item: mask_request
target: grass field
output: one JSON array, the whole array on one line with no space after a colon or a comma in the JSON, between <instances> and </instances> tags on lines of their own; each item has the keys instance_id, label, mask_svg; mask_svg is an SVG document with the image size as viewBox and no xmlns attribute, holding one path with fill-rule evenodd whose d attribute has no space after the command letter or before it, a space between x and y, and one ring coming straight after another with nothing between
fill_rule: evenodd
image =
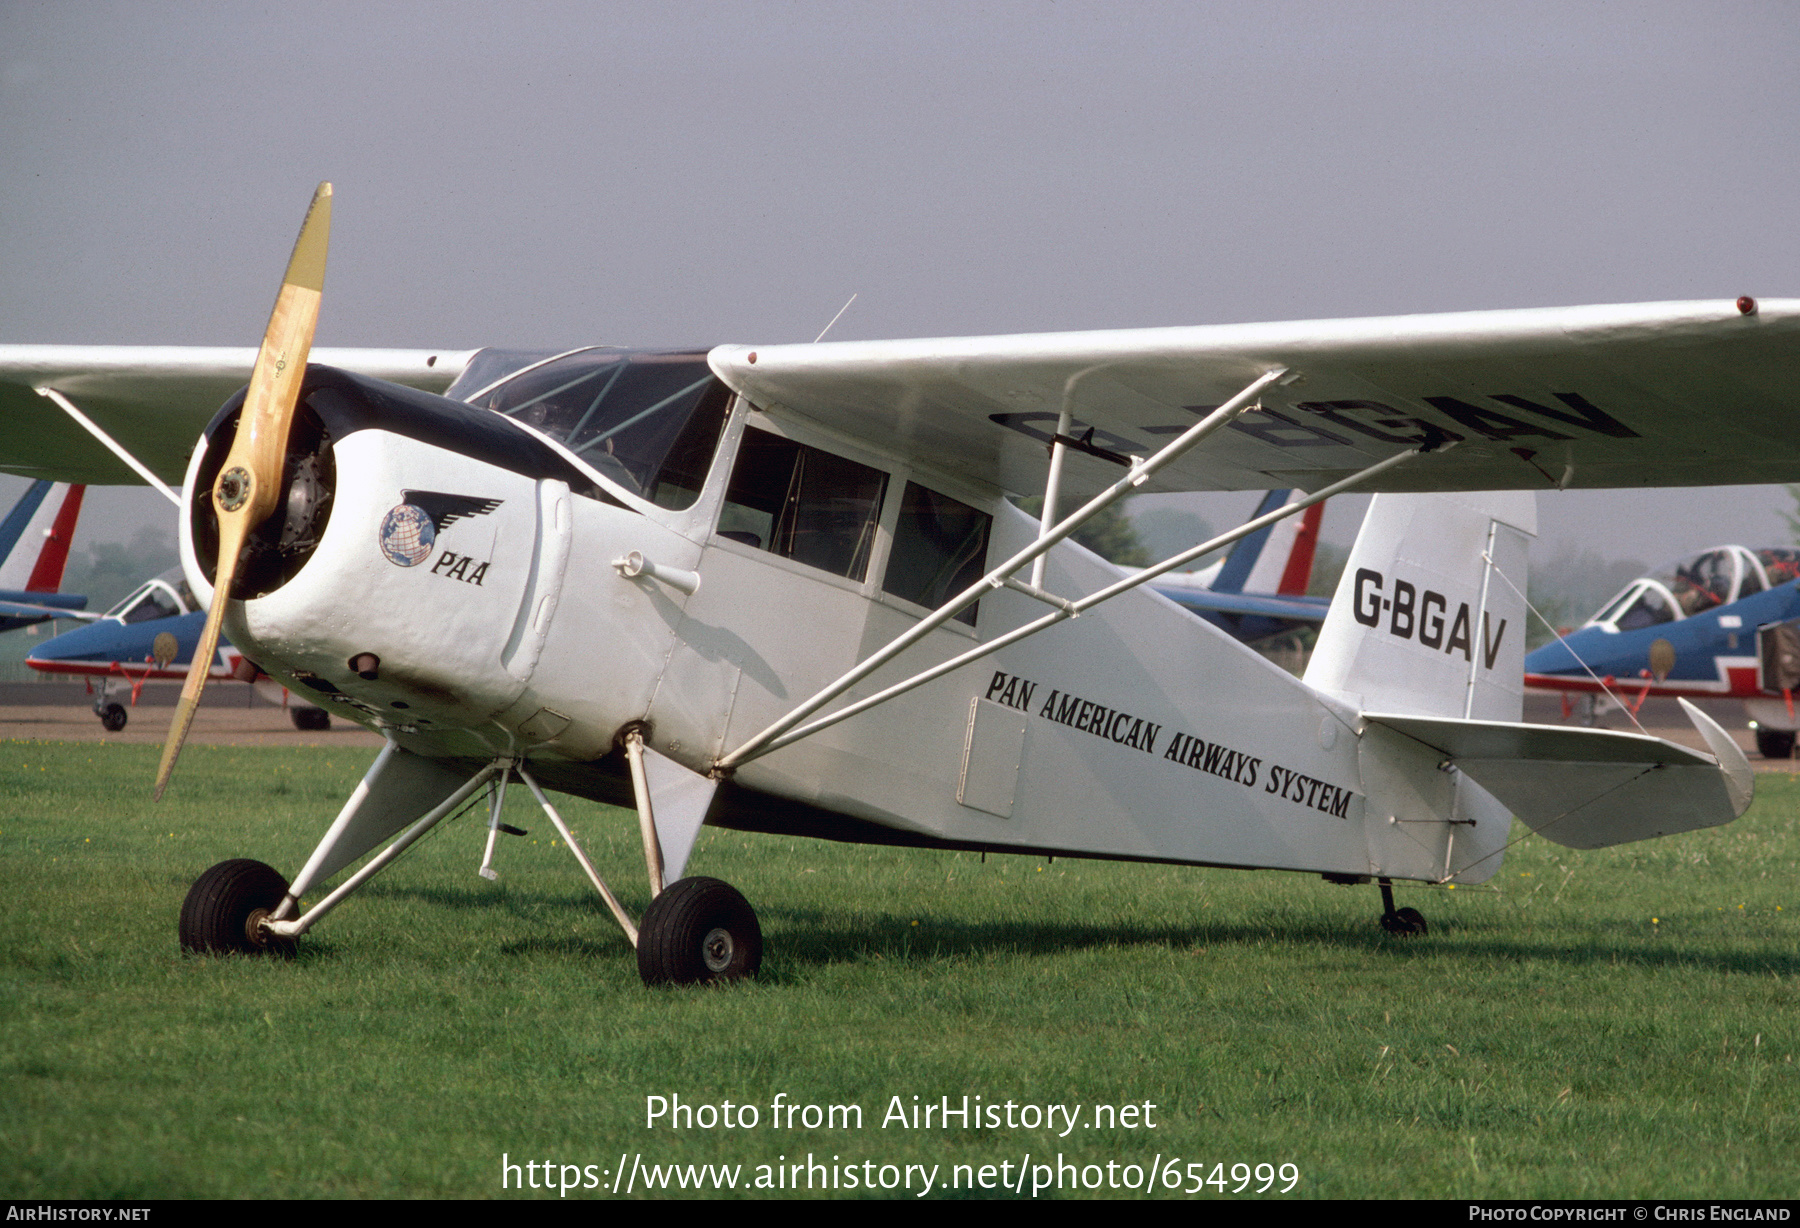
<instances>
[{"instance_id":1,"label":"grass field","mask_svg":"<svg viewBox=\"0 0 1800 1228\"><path fill-rule=\"evenodd\" d=\"M508 818L532 834L502 845L498 885L475 876L484 828L469 817L442 828L318 927L292 963L182 956L174 921L191 878L218 859L250 855L292 874L367 763L342 751L189 747L167 801L148 801L155 746L8 743L0 757L0 1195L16 1198L502 1196L502 1157L596 1180L568 1196L606 1197L622 1154L640 1196L652 1165L741 1164L740 1193L805 1156L862 1178L937 1166L937 1196L1012 1196L1002 1189L943 1189L959 1166L1064 1163L1114 1182L1155 1167L1186 1190L1239 1164L1295 1165L1295 1197L1792 1197L1800 1187L1800 1027L1796 1027L1800 787L1765 774L1754 810L1730 827L1584 855L1526 838L1487 887L1397 889L1432 925L1426 939L1382 937L1377 892L1288 875L882 849L705 831L690 870L729 879L758 907L769 952L759 981L724 990L644 990L629 950L547 823L513 789ZM1084 1106L1077 1129L883 1127L894 1096L909 1107L928 1102ZM564 813L634 911L647 902L633 817L573 800ZM756 1128L645 1128L647 1096L760 1107ZM773 1129L769 1105L860 1105L862 1128ZM1153 1125L1092 1127L1092 1107L1148 1104Z\"/></svg>"}]
</instances>

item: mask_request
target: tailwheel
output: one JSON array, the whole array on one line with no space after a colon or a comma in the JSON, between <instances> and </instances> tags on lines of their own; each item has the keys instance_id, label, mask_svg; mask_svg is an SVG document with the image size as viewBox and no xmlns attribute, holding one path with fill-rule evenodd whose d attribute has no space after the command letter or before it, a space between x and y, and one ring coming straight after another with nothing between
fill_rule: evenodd
<instances>
[{"instance_id":1,"label":"tailwheel","mask_svg":"<svg viewBox=\"0 0 1800 1228\"><path fill-rule=\"evenodd\" d=\"M182 949L199 954L252 954L291 959L295 950L295 941L270 935L259 923L274 912L287 892L288 882L272 867L250 859L234 859L212 866L194 882L183 904L178 926Z\"/></svg>"},{"instance_id":2,"label":"tailwheel","mask_svg":"<svg viewBox=\"0 0 1800 1228\"><path fill-rule=\"evenodd\" d=\"M1382 878L1378 880L1385 910L1380 919L1380 925L1386 933L1401 937L1424 936L1429 932L1425 918L1417 909L1410 907L1396 909L1394 904L1391 879Z\"/></svg>"},{"instance_id":3,"label":"tailwheel","mask_svg":"<svg viewBox=\"0 0 1800 1228\"><path fill-rule=\"evenodd\" d=\"M647 985L725 982L755 975L761 965L762 937L754 911L739 891L719 879L693 876L670 885L651 902L639 927L637 951L640 976Z\"/></svg>"}]
</instances>

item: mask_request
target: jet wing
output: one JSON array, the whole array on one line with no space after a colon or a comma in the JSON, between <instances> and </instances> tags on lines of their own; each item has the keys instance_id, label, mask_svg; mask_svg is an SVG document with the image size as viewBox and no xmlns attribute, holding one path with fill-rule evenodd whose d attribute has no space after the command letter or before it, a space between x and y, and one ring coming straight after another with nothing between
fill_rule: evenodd
<instances>
[{"instance_id":1,"label":"jet wing","mask_svg":"<svg viewBox=\"0 0 1800 1228\"><path fill-rule=\"evenodd\" d=\"M0 422L7 424L0 442L0 472L94 484L139 484L141 479L50 400L36 393L38 387L54 388L166 482L180 484L189 455L202 430L226 399L248 382L257 351L251 348L0 345ZM461 371L472 351L316 348L312 360L430 391L443 392Z\"/></svg>"},{"instance_id":2,"label":"jet wing","mask_svg":"<svg viewBox=\"0 0 1800 1228\"><path fill-rule=\"evenodd\" d=\"M1151 587L1175 603L1196 611L1210 611L1225 614L1264 616L1268 618L1314 623L1322 623L1329 610L1330 599L1325 597L1282 596L1209 591L1205 589L1168 586L1152 583Z\"/></svg>"},{"instance_id":3,"label":"jet wing","mask_svg":"<svg viewBox=\"0 0 1800 1228\"><path fill-rule=\"evenodd\" d=\"M92 621L102 617L101 612L90 612L70 607L15 600L0 597L0 618L65 619Z\"/></svg>"},{"instance_id":4,"label":"jet wing","mask_svg":"<svg viewBox=\"0 0 1800 1228\"><path fill-rule=\"evenodd\" d=\"M1150 490L1319 488L1409 447L1454 442L1456 447L1391 469L1362 489L1405 491L1766 483L1800 481L1800 300L1747 299L998 337L719 347L709 357L719 377L766 410L794 414L937 468L1016 494L1042 491L1046 446L1066 402L1074 417L1071 433L1091 446L1071 456L1064 488L1095 490L1124 473L1097 453L1146 456L1267 371L1287 367L1292 376L1262 393L1262 410L1246 415L1149 479Z\"/></svg>"}]
</instances>

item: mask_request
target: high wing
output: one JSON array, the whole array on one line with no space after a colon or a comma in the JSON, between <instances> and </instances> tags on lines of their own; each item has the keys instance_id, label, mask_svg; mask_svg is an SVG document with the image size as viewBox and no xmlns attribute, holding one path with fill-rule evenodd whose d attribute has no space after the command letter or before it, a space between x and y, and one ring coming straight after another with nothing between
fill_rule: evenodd
<instances>
[{"instance_id":1,"label":"high wing","mask_svg":"<svg viewBox=\"0 0 1800 1228\"><path fill-rule=\"evenodd\" d=\"M805 417L839 433L983 485L1026 494L1042 491L1046 447L1066 406L1081 453L1069 466L1065 489L1090 492L1121 475L1108 461L1149 455L1267 371L1288 373L1261 394L1261 407L1146 479L1144 490L1319 488L1412 447L1457 445L1425 462L1409 462L1363 482L1363 490L1529 489L1782 482L1800 479L1800 300L1738 300L947 339L717 347L708 356L717 375L762 408ZM138 347L0 346L0 412L10 429L0 449L0 471L100 483L133 482L128 470L35 388L56 389L165 481L178 481L193 440L221 403L247 381L255 350ZM312 360L435 392L448 387L472 351L318 349Z\"/></svg>"},{"instance_id":2,"label":"high wing","mask_svg":"<svg viewBox=\"0 0 1800 1228\"><path fill-rule=\"evenodd\" d=\"M1259 376L1285 367L1289 374L1261 395L1261 406L1149 478L1145 490L1320 488L1407 448L1457 443L1447 453L1390 470L1360 487L1372 491L1475 490L1785 482L1800 479L1800 301L1742 299L1062 334L716 348L709 359L720 378L764 408L791 413L955 474L1018 494L1041 491L1047 445L1065 406L1073 413L1070 434L1091 456L1146 457ZM1090 490L1122 475L1102 459L1072 460L1066 486Z\"/></svg>"},{"instance_id":3,"label":"high wing","mask_svg":"<svg viewBox=\"0 0 1800 1228\"><path fill-rule=\"evenodd\" d=\"M25 345L0 345L0 422L7 424L0 440L0 472L94 484L137 484L141 479L37 388L55 389L167 483L180 483L195 440L225 400L248 382L257 351L254 347L228 348ZM471 351L325 348L312 351L313 360L432 392L444 391L466 364Z\"/></svg>"}]
</instances>

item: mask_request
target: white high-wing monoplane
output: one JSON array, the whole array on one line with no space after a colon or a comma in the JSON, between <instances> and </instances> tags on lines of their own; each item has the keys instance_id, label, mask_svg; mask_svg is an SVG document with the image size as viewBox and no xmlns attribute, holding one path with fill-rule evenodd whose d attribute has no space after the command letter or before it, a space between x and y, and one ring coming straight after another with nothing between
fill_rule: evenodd
<instances>
[{"instance_id":1,"label":"white high-wing monoplane","mask_svg":"<svg viewBox=\"0 0 1800 1228\"><path fill-rule=\"evenodd\" d=\"M384 735L387 745L292 882L258 861L227 860L198 878L181 912L180 941L193 950L284 950L414 841L487 790L489 876L506 782L528 787L620 921L647 982L734 978L758 967L762 938L750 905L722 881L681 877L700 824L917 846L1292 870L1382 886L1390 931L1422 932L1423 917L1393 906L1390 879L1475 883L1498 870L1513 814L1550 839L1585 849L1731 821L1750 804L1750 766L1726 732L1690 708L1711 756L1640 734L1520 725L1526 558L1535 489L1800 480L1800 302L1704 302L1005 337L649 350L596 346L562 353L320 351L305 365L323 280L325 188L295 254L249 388L213 407L251 372L250 352L0 347L0 402L15 428L3 456L9 471L102 483L122 476L103 440L156 480L187 472L181 547L189 582L242 651L286 684ZM1304 679L1292 677L1147 587L1153 578L1262 525L1261 519L1129 577L1065 539L1086 518L1131 491L1280 488L1312 492L1275 516L1344 490L1377 491ZM580 849L545 790L636 806L654 898L635 924ZM192 704L185 698L161 773L166 782ZM1041 523L1007 500L1045 493ZM178 443L212 417L191 459Z\"/></svg>"}]
</instances>

